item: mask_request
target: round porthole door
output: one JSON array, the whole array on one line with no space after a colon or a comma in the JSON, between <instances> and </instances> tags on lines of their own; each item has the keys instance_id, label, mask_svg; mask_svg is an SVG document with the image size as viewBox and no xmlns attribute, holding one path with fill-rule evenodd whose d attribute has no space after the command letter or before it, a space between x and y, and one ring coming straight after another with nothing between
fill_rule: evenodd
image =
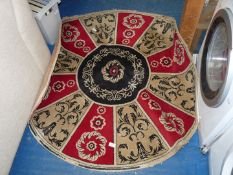
<instances>
[{"instance_id":1,"label":"round porthole door","mask_svg":"<svg viewBox=\"0 0 233 175\"><path fill-rule=\"evenodd\" d=\"M206 104L211 107L216 107L220 105L224 100L228 92L231 83L232 77L232 72L230 68L232 63L231 57L232 53L232 44L233 16L231 12L227 9L223 9L218 11L213 20L207 34L203 50L201 65L200 80L202 97Z\"/></svg>"}]
</instances>

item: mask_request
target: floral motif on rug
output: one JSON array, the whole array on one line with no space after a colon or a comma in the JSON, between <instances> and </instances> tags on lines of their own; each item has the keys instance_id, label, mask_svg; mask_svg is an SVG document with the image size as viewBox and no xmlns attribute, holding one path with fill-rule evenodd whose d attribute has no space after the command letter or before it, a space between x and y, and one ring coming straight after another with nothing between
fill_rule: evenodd
<instances>
[{"instance_id":1,"label":"floral motif on rug","mask_svg":"<svg viewBox=\"0 0 233 175\"><path fill-rule=\"evenodd\" d=\"M127 170L151 166L164 161L175 154L178 150L186 144L196 130L197 124L195 101L195 69L187 49L179 33L174 18L153 14L149 14L132 11L118 11L114 10L94 13L81 16L68 17L63 19L59 39L54 54L54 66L39 104L35 108L29 122L31 130L39 142L56 155L68 162L87 168L99 170Z\"/></svg>"}]
</instances>

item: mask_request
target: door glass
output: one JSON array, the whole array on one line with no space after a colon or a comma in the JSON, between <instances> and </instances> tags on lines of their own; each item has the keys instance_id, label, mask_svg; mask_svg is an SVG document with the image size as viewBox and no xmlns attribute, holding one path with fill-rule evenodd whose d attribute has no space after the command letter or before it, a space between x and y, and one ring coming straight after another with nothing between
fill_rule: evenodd
<instances>
[{"instance_id":1,"label":"door glass","mask_svg":"<svg viewBox=\"0 0 233 175\"><path fill-rule=\"evenodd\" d=\"M221 88L221 87L224 83L225 78L227 70L228 60L228 42L227 29L226 24L222 22L223 23L219 23L217 27L216 27L211 39L210 44L208 47L207 59L206 68L207 82L209 86L209 87L212 91L216 91Z\"/></svg>"}]
</instances>

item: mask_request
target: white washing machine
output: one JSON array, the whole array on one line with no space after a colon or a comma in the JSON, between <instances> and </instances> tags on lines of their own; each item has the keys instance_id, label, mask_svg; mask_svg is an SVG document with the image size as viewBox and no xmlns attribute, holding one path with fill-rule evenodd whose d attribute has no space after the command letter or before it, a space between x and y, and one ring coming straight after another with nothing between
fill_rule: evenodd
<instances>
[{"instance_id":1,"label":"white washing machine","mask_svg":"<svg viewBox=\"0 0 233 175\"><path fill-rule=\"evenodd\" d=\"M213 144L212 145L209 152L209 169L210 175L233 175L233 132L233 127L230 127L229 129L225 131L225 133Z\"/></svg>"},{"instance_id":2,"label":"white washing machine","mask_svg":"<svg viewBox=\"0 0 233 175\"><path fill-rule=\"evenodd\" d=\"M199 56L197 60L197 67L199 80L197 84L198 88L197 95L197 102L199 121L200 121L199 128L200 142L203 153L209 151L210 158L209 156L210 175L233 175L232 171L233 163L233 80L233 25L233 0L219 0L219 2L214 13L212 20L199 53Z\"/></svg>"}]
</instances>

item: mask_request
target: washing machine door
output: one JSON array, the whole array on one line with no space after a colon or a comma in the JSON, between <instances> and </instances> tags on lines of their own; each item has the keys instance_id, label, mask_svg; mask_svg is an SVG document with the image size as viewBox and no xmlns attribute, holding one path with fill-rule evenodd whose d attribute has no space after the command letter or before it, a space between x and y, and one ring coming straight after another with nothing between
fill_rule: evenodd
<instances>
[{"instance_id":1,"label":"washing machine door","mask_svg":"<svg viewBox=\"0 0 233 175\"><path fill-rule=\"evenodd\" d=\"M218 11L213 19L209 29L207 33L203 50L201 65L200 76L200 84L201 94L204 101L209 107L218 107L224 100L229 90L230 85L232 80L232 74L230 68L233 69L232 64L233 60L231 60L232 50L232 41L233 33L232 35L233 25L233 15L229 9L222 9Z\"/></svg>"}]
</instances>

